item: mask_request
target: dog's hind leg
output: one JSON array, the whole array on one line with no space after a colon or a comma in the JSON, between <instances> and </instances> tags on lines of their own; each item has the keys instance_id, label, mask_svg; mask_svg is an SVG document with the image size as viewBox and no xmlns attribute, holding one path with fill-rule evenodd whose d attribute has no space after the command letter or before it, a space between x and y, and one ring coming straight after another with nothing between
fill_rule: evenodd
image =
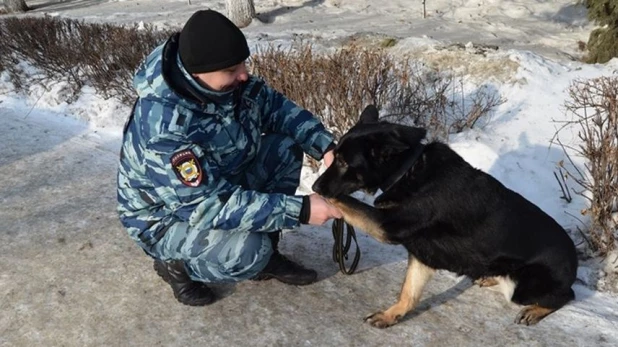
<instances>
[{"instance_id":1,"label":"dog's hind leg","mask_svg":"<svg viewBox=\"0 0 618 347\"><path fill-rule=\"evenodd\" d=\"M482 277L475 280L474 283L480 287L492 287L498 285L499 283L498 279L495 277Z\"/></svg>"},{"instance_id":2,"label":"dog's hind leg","mask_svg":"<svg viewBox=\"0 0 618 347\"><path fill-rule=\"evenodd\" d=\"M516 324L534 325L548 315L564 306L567 303L575 298L571 285L568 281L560 281L560 279L553 277L548 268L542 265L536 264L524 268L517 274L518 280L512 298L512 302L522 305L527 305L518 314L515 319Z\"/></svg>"},{"instance_id":3,"label":"dog's hind leg","mask_svg":"<svg viewBox=\"0 0 618 347\"><path fill-rule=\"evenodd\" d=\"M513 279L508 276L495 276L491 277L482 277L474 281L475 284L479 285L479 287L484 287L490 290L502 293L507 301L511 301L516 285Z\"/></svg>"},{"instance_id":4,"label":"dog's hind leg","mask_svg":"<svg viewBox=\"0 0 618 347\"><path fill-rule=\"evenodd\" d=\"M380 311L372 314L366 317L365 321L375 327L381 328L385 328L395 324L416 306L421 297L423 289L426 284L431 278L435 270L422 263L410 254L408 260L408 266L405 279L401 291L398 302L385 311Z\"/></svg>"},{"instance_id":5,"label":"dog's hind leg","mask_svg":"<svg viewBox=\"0 0 618 347\"><path fill-rule=\"evenodd\" d=\"M380 223L380 211L350 196L342 196L334 199L329 199L329 202L336 207L342 212L344 220L357 228L359 228L379 241L385 243L390 243L385 232Z\"/></svg>"},{"instance_id":6,"label":"dog's hind leg","mask_svg":"<svg viewBox=\"0 0 618 347\"><path fill-rule=\"evenodd\" d=\"M515 323L517 324L532 325L536 324L545 317L555 311L557 310L555 309L548 308L537 305L530 305L523 308L518 314L515 319Z\"/></svg>"},{"instance_id":7,"label":"dog's hind leg","mask_svg":"<svg viewBox=\"0 0 618 347\"><path fill-rule=\"evenodd\" d=\"M569 288L556 293L555 292L545 295L536 299L532 299L536 302L525 307L518 313L515 319L515 323L519 324L530 325L536 324L544 318L562 307L570 301L574 299L574 293L571 288ZM514 298L517 293L517 288L515 293Z\"/></svg>"}]
</instances>

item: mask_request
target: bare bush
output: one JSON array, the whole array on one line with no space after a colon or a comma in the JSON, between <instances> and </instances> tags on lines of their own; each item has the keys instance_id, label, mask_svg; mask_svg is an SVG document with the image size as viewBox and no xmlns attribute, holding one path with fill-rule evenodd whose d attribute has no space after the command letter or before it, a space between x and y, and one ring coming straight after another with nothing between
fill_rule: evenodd
<instances>
[{"instance_id":1,"label":"bare bush","mask_svg":"<svg viewBox=\"0 0 618 347\"><path fill-rule=\"evenodd\" d=\"M575 125L579 127L578 136L582 143L579 147L574 149L576 153L586 158L585 172L566 169L578 186L585 190L578 193L589 200L590 207L582 213L591 215L591 227L586 231L587 238L594 251L604 255L616 248L616 241L618 237L618 220L614 220L618 214L618 81L617 77L602 77L594 79L573 81L569 89L570 100L565 103L567 111L576 117L565 125Z\"/></svg>"},{"instance_id":2,"label":"bare bush","mask_svg":"<svg viewBox=\"0 0 618 347\"><path fill-rule=\"evenodd\" d=\"M69 99L75 99L84 85L89 84L105 97L116 97L128 104L135 97L131 85L132 75L138 65L153 48L171 35L172 31L159 31L150 26L139 28L135 25L130 27L121 27L108 24L97 24L74 20L47 16L42 18L29 17L19 18L15 17L7 18L0 22L0 46L8 48L0 51L0 67L8 71L16 87L27 88L31 85L46 80L67 82L71 92ZM25 61L41 71L42 75L39 79L34 79L30 76L26 76L16 65L18 61Z\"/></svg>"},{"instance_id":3,"label":"bare bush","mask_svg":"<svg viewBox=\"0 0 618 347\"><path fill-rule=\"evenodd\" d=\"M80 31L74 21L65 22L55 18L47 17L43 19L27 17L21 18L10 17L3 21L2 45L9 49L6 51L14 53L12 59L27 61L41 70L48 79L68 82L75 93L84 85L80 76L80 56L74 53L79 51L79 41L74 40L74 35ZM27 87L29 83L21 83Z\"/></svg>"},{"instance_id":4,"label":"bare bush","mask_svg":"<svg viewBox=\"0 0 618 347\"><path fill-rule=\"evenodd\" d=\"M369 50L355 45L329 54L317 54L310 45L300 42L297 47L285 50L271 46L260 50L252 58L250 67L253 73L262 77L271 85L302 106L319 115L324 124L339 137L356 122L359 113L369 103L375 104L388 120L427 127L434 136L445 140L449 134L474 127L478 120L489 113L496 106L504 102L502 98L481 88L475 93L466 96L462 86L455 86L453 76L428 69L420 64L414 64L410 59L396 60L384 50L377 49Z\"/></svg>"},{"instance_id":5,"label":"bare bush","mask_svg":"<svg viewBox=\"0 0 618 347\"><path fill-rule=\"evenodd\" d=\"M136 25L125 27L120 27L108 24L88 25L83 27L82 33L83 39L83 53L84 71L93 87L102 93L104 97L116 97L128 105L135 97L135 92L132 85L132 78L136 69L148 53L172 35L173 31L157 31L154 27L147 25L140 28Z\"/></svg>"},{"instance_id":6,"label":"bare bush","mask_svg":"<svg viewBox=\"0 0 618 347\"><path fill-rule=\"evenodd\" d=\"M298 49L285 51L271 46L263 50L259 50L252 58L251 63L252 73L261 76L272 86L303 107L321 116L322 120L338 137L353 125L363 106L369 103L379 105L383 104L383 100L376 100L384 96L384 83L393 67L393 63L382 56L369 51L341 50L331 56L325 55L316 55L310 45L301 44ZM375 69L371 74L367 69Z\"/></svg>"}]
</instances>

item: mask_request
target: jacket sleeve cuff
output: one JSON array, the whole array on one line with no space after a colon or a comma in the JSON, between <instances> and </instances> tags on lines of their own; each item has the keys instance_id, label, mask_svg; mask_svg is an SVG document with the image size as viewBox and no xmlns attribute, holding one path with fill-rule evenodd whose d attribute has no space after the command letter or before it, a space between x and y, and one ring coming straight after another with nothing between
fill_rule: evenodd
<instances>
[{"instance_id":1,"label":"jacket sleeve cuff","mask_svg":"<svg viewBox=\"0 0 618 347\"><path fill-rule=\"evenodd\" d=\"M307 154L317 160L321 160L323 156L328 150L330 146L334 146L334 138L331 134L326 131L321 131L315 135Z\"/></svg>"},{"instance_id":2,"label":"jacket sleeve cuff","mask_svg":"<svg viewBox=\"0 0 618 347\"><path fill-rule=\"evenodd\" d=\"M336 143L335 142L331 142L331 144L329 144L327 148L324 150L324 154L325 154L332 150L336 147Z\"/></svg>"},{"instance_id":3,"label":"jacket sleeve cuff","mask_svg":"<svg viewBox=\"0 0 618 347\"><path fill-rule=\"evenodd\" d=\"M308 224L310 216L310 210L311 212L310 205L310 199L308 195L304 196L303 195L302 205L299 216L299 222L302 224Z\"/></svg>"},{"instance_id":4,"label":"jacket sleeve cuff","mask_svg":"<svg viewBox=\"0 0 618 347\"><path fill-rule=\"evenodd\" d=\"M292 229L298 227L300 223L300 217L304 199L303 196L285 196L285 212L284 217L283 228L288 229Z\"/></svg>"}]
</instances>

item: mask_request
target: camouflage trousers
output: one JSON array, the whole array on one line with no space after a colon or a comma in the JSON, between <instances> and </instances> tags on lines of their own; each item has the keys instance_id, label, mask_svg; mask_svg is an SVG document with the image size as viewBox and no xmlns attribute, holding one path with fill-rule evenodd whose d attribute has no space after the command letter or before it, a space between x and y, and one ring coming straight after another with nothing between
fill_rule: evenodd
<instances>
[{"instance_id":1,"label":"camouflage trousers","mask_svg":"<svg viewBox=\"0 0 618 347\"><path fill-rule=\"evenodd\" d=\"M176 222L169 229L163 238L150 249L150 255L163 260L180 259L185 261L187 273L194 280L204 282L235 282L252 278L265 267L273 251L269 233L257 232L236 232L224 230L212 230L205 232L189 226L188 222ZM299 184L303 157L303 151L292 139L283 135L274 134L262 136L259 152L254 161L244 172L233 177L225 177L231 182L252 190L268 193L279 193L294 195Z\"/></svg>"}]
</instances>

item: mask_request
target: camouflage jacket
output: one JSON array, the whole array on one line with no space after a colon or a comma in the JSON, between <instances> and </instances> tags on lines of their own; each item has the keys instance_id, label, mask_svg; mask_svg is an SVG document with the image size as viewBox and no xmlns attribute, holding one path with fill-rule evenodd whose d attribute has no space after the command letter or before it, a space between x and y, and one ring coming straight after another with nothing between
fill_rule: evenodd
<instances>
[{"instance_id":1,"label":"camouflage jacket","mask_svg":"<svg viewBox=\"0 0 618 347\"><path fill-rule=\"evenodd\" d=\"M171 223L184 221L197 228L245 231L265 231L297 227L303 197L280 194L267 194L245 189L225 179L242 171L255 156L262 134L281 133L293 138L305 152L318 160L334 139L311 113L301 108L254 76L235 92L206 94L193 86L177 61L177 34L150 54L136 72L133 82L139 96L125 127L118 176L118 210L121 221L133 239L145 247L153 245L163 236ZM201 180L192 182L190 176L198 170ZM180 165L186 165L186 177L179 176Z\"/></svg>"}]
</instances>

